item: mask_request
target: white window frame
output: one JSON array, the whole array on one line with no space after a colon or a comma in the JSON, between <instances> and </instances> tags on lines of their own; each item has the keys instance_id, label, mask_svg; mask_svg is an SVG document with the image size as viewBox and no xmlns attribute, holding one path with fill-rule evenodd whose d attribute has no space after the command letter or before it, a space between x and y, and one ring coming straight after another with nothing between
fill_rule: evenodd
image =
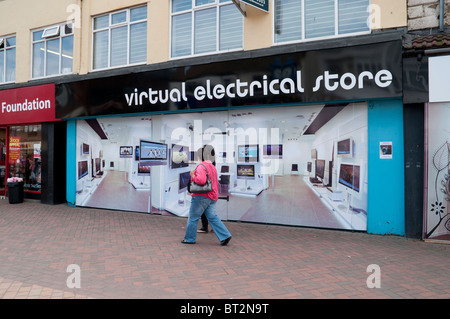
<instances>
[{"instance_id":1,"label":"white window frame","mask_svg":"<svg viewBox=\"0 0 450 319\"><path fill-rule=\"evenodd\" d=\"M302 12L302 38L299 40L295 40L279 42L276 42L276 36L275 32L276 22L276 14L275 10L276 6L276 2L277 0L273 0L274 13L273 16L273 25L272 32L273 36L272 38L272 42L274 46L290 44L305 42L310 42L314 41L325 40L355 36L371 34L372 30L370 25L368 31L363 31L351 33L339 34L339 26L338 13L339 15L338 8L339 0L334 0L334 13L335 19L334 17L335 34L330 36L326 36L311 38L306 38L305 35L306 26L305 23L305 0L301 0ZM368 9L370 5L370 0L369 1Z\"/></svg>"},{"instance_id":2,"label":"white window frame","mask_svg":"<svg viewBox=\"0 0 450 319\"><path fill-rule=\"evenodd\" d=\"M191 57L204 56L221 53L228 52L233 52L242 51L244 48L244 21L242 21L242 44L241 48L232 49L226 50L220 50L220 18L219 20L220 12L220 7L229 5L233 3L233 0L228 0L231 2L224 2L222 3L217 0L213 3L205 4L197 6L195 4L195 0L192 0L192 5L191 9L186 10L172 13L172 0L170 0L169 8L170 12L170 28L169 32L170 36L169 47L169 56L171 60L183 59ZM216 8L216 50L204 53L194 53L195 39L195 13L199 11L206 10L212 8ZM191 31L191 46L190 48L191 54L177 57L172 57L172 18L175 16L185 14L190 12L192 16Z\"/></svg>"},{"instance_id":3,"label":"white window frame","mask_svg":"<svg viewBox=\"0 0 450 319\"><path fill-rule=\"evenodd\" d=\"M72 71L68 73L62 73L62 47L63 43L62 39L68 37L73 37L73 42L74 40L73 22L65 22L57 25L32 30L31 35L31 66L30 75L31 79L36 79L53 77L63 75L73 74L73 51L72 54ZM56 74L46 75L47 63L47 57L45 52L44 59L44 75L40 76L33 77L34 59L34 55L33 53L35 44L38 43L44 42L46 48L47 46L47 42L56 38L60 38L59 49L59 72ZM33 33L42 31L42 39L35 41L33 38ZM66 25L70 25L71 32L66 34ZM51 32L54 28L57 32L53 31L53 33ZM48 32L45 36L43 35ZM47 50L43 50L46 52Z\"/></svg>"},{"instance_id":4,"label":"white window frame","mask_svg":"<svg viewBox=\"0 0 450 319\"><path fill-rule=\"evenodd\" d=\"M91 51L91 68L92 72L120 68L129 66L142 65L147 63L148 55L147 57L148 52L146 50L146 59L142 62L130 63L130 46L131 26L137 24L145 22L146 26L147 34L146 39L148 42L148 13L146 19L137 20L131 22L131 10L138 8L144 7L148 9L147 5L139 5L128 8L110 12L109 13L97 15L92 17L92 28ZM127 26L127 61L125 64L116 66L111 66L111 30L117 28ZM95 33L104 31L108 31L108 48L107 65L106 67L96 68L94 70L94 45ZM103 17L108 15L108 27L100 28L95 30L95 25L94 20L99 17ZM126 21L113 24L112 19L113 15L117 14L122 12L126 12Z\"/></svg>"},{"instance_id":5,"label":"white window frame","mask_svg":"<svg viewBox=\"0 0 450 319\"><path fill-rule=\"evenodd\" d=\"M9 36L4 36L0 37L0 50L4 52L4 59L3 63L4 67L3 73L3 77L5 80L0 82L0 85L11 83L15 83L15 75L16 71L17 59L15 59L16 64L14 66L14 80L10 81L6 81L6 69L7 71L6 62L6 53L8 50L15 49L17 44L17 38L16 40L16 44L8 46L6 46L7 42L6 40L10 38L16 38L16 35L7 35ZM1 48L2 44L4 48Z\"/></svg>"}]
</instances>

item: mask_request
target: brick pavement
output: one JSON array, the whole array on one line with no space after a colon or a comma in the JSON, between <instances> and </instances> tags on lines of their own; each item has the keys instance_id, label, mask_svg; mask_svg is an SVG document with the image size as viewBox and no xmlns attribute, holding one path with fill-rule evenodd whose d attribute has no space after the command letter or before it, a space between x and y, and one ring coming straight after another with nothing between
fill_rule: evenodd
<instances>
[{"instance_id":1,"label":"brick pavement","mask_svg":"<svg viewBox=\"0 0 450 319\"><path fill-rule=\"evenodd\" d=\"M186 225L186 218L84 208L73 208L66 205L46 205L27 199L24 203L11 205L3 198L0 204L0 298L9 299L93 298L176 299L200 298L211 299L292 299L296 298L357 299L450 298L450 273L447 268L450 263L450 245L436 244L395 236L378 236L364 233L245 223L225 222L234 237L228 246L222 247L213 233L199 234L196 245L181 245ZM366 268L371 264L379 264L381 272L381 288L368 289L366 282L369 275ZM66 269L71 263L80 266L80 288L68 288L67 279L72 273Z\"/></svg>"}]
</instances>

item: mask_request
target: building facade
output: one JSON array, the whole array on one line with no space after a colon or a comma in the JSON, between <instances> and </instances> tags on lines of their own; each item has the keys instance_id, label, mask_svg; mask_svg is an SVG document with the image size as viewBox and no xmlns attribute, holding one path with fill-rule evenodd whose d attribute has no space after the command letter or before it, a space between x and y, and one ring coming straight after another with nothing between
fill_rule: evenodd
<instances>
[{"instance_id":1,"label":"building facade","mask_svg":"<svg viewBox=\"0 0 450 319\"><path fill-rule=\"evenodd\" d=\"M406 166L408 150L421 136L408 139L410 128L403 119L429 105L427 86L414 80L424 64L417 49L404 50L416 37L411 24L414 4L402 1L336 0L313 1L301 0L279 1L176 0L138 1L35 1L0 1L2 24L0 31L0 57L4 61L0 83L0 96L5 112L25 103L23 96L8 101L4 96L16 96L14 90L30 90L50 85L54 91L52 106L54 118L37 123L51 131L40 138L50 156L42 161L49 190L40 192L43 197L55 197L50 188L64 189L64 199L69 205L95 207L138 212L187 216L190 200L186 187L188 172L198 164L195 152L203 144L213 144L216 150L216 164L220 177L221 198L218 203L218 214L222 219L230 220L365 231L370 233L418 236L406 226L426 227L412 220L425 216L417 207L424 203L408 202L407 176L413 176ZM28 123L24 117L13 124L0 121L5 133L3 138L6 177L16 174L6 158L22 161L23 153L13 150L11 137L16 137L15 126L27 127ZM46 15L32 16L40 7L55 8ZM58 187L56 173L64 175L64 188ZM26 103L43 98L29 96ZM407 202L416 212L408 214ZM63 168L55 168L54 163L64 163ZM55 141L63 135L65 143Z\"/></svg>"}]
</instances>

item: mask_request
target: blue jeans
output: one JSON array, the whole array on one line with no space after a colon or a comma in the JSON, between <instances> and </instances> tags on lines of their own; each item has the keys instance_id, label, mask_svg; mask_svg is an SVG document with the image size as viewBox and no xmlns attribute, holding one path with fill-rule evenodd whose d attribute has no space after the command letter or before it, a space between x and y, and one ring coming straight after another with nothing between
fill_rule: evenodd
<instances>
[{"instance_id":1,"label":"blue jeans","mask_svg":"<svg viewBox=\"0 0 450 319\"><path fill-rule=\"evenodd\" d=\"M185 235L184 240L192 243L196 241L198 222L204 212L213 230L220 242L232 236L228 230L221 220L216 214L216 202L204 196L195 196L192 197Z\"/></svg>"}]
</instances>

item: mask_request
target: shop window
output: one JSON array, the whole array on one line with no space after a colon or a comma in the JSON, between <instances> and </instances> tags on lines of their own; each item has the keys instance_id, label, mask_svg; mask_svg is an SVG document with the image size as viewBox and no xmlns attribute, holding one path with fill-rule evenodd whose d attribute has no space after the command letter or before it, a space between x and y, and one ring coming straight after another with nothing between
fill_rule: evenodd
<instances>
[{"instance_id":1,"label":"shop window","mask_svg":"<svg viewBox=\"0 0 450 319\"><path fill-rule=\"evenodd\" d=\"M103 15L94 18L93 23L93 69L95 70L121 66L144 63L146 62L147 42L147 6L142 6L119 11Z\"/></svg>"},{"instance_id":2,"label":"shop window","mask_svg":"<svg viewBox=\"0 0 450 319\"><path fill-rule=\"evenodd\" d=\"M32 77L35 78L50 76L62 74L72 73L73 61L73 28L71 23L67 24L63 24L33 31L32 36Z\"/></svg>"},{"instance_id":3,"label":"shop window","mask_svg":"<svg viewBox=\"0 0 450 319\"><path fill-rule=\"evenodd\" d=\"M9 177L21 177L24 181L24 191L39 192L41 191L41 125L25 125L23 126L13 126L9 128L9 138L8 167Z\"/></svg>"},{"instance_id":4,"label":"shop window","mask_svg":"<svg viewBox=\"0 0 450 319\"><path fill-rule=\"evenodd\" d=\"M16 36L10 36L8 37L0 37L0 83L7 83L15 81L16 59Z\"/></svg>"},{"instance_id":5,"label":"shop window","mask_svg":"<svg viewBox=\"0 0 450 319\"><path fill-rule=\"evenodd\" d=\"M243 19L242 15L231 0L172 0L171 7L171 58L233 50L239 50L243 48Z\"/></svg>"},{"instance_id":6,"label":"shop window","mask_svg":"<svg viewBox=\"0 0 450 319\"><path fill-rule=\"evenodd\" d=\"M276 0L275 4L274 41L276 43L294 42L308 40L364 33L370 32L370 28L368 25L369 12L368 8L370 4L370 0Z\"/></svg>"}]
</instances>

